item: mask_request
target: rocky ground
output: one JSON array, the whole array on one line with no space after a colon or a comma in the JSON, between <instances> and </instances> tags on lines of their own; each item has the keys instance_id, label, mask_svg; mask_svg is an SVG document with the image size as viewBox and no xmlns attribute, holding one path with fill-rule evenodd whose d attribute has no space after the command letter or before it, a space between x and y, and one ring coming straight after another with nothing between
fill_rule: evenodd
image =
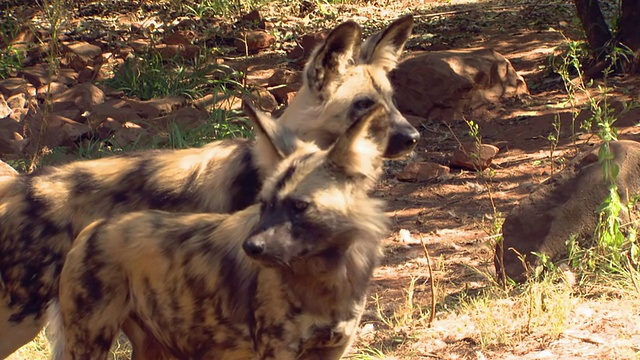
<instances>
[{"instance_id":1,"label":"rocky ground","mask_svg":"<svg viewBox=\"0 0 640 360\"><path fill-rule=\"evenodd\" d=\"M393 220L393 232L386 242L386 259L376 274L370 304L363 321L360 339L354 350L354 358L451 359L640 359L640 310L637 291L602 291L583 296L583 289L554 287L544 311L523 321L521 297L504 294L492 297L485 295L495 291L492 247L499 235L499 223L517 203L565 165L576 154L597 144L597 140L578 126L588 115L583 112L574 120L561 79L551 72L550 56L560 54L559 45L577 37L570 1L410 1L323 5L302 1L282 12L269 5L246 17L177 16L155 3L78 1L60 42L59 68L50 69L46 26L17 27L11 38L4 38L0 45L24 50L23 68L9 71L0 83L0 157L24 172L38 162L51 164L103 154L110 149L168 145L173 123L185 131L211 123L211 112L237 108L239 103L232 90L236 84L246 85L266 111L278 111L295 93L306 50L322 39L323 31L346 19L356 19L370 33L404 13L416 14L414 34L407 45L406 59L445 50L483 51L492 48L512 63L502 76L493 77L491 67L497 55L472 76L453 81L437 68L407 67L393 75L393 81L424 80L422 98L399 86L399 105L423 134L416 152L410 159L388 163L388 171L375 194L388 200L388 214ZM143 92L131 96L103 85L116 71L123 72L140 67L140 56L152 47L166 61L181 58L216 67L203 89L171 96L147 98ZM464 168L455 154L461 144L474 143L465 120L477 123L482 143L490 145L484 172ZM614 86L608 98L615 108L639 100L639 77L613 77L607 83ZM634 107L615 122L621 139L640 139L640 109ZM241 117L232 117L224 129L232 134L246 134ZM11 15L45 21L37 7L25 7ZM30 348L12 358L39 358L44 351ZM437 307L434 322L427 324L434 290ZM222 90L211 85L223 80L230 83ZM482 307L478 302L488 298L496 303ZM491 97L499 90L509 93L498 99ZM584 102L584 94L578 94L577 101ZM556 134L557 145L548 138ZM202 48L211 50L202 58ZM466 55L469 62L479 57Z\"/></svg>"}]
</instances>

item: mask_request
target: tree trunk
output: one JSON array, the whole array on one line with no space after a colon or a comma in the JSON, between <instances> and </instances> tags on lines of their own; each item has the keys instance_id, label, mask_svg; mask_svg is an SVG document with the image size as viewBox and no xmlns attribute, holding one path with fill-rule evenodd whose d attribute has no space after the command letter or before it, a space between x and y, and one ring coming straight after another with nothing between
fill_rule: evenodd
<instances>
[{"instance_id":1,"label":"tree trunk","mask_svg":"<svg viewBox=\"0 0 640 360\"><path fill-rule=\"evenodd\" d=\"M629 66L627 66L627 71L633 72L637 73L640 69L640 0L622 0L622 14L620 20L618 33L616 37L619 42L627 46L636 54L635 58Z\"/></svg>"},{"instance_id":2,"label":"tree trunk","mask_svg":"<svg viewBox=\"0 0 640 360\"><path fill-rule=\"evenodd\" d=\"M640 49L640 1L636 0L622 0L622 15L620 20L618 36L617 35L619 41L630 48L634 51Z\"/></svg>"},{"instance_id":3,"label":"tree trunk","mask_svg":"<svg viewBox=\"0 0 640 360\"><path fill-rule=\"evenodd\" d=\"M601 60L605 58L606 52L602 51L607 42L611 40L612 36L606 23L597 0L574 0L578 15L583 28L585 31L589 45L592 50L596 60ZM636 8L638 0L625 0L629 3L636 3Z\"/></svg>"}]
</instances>

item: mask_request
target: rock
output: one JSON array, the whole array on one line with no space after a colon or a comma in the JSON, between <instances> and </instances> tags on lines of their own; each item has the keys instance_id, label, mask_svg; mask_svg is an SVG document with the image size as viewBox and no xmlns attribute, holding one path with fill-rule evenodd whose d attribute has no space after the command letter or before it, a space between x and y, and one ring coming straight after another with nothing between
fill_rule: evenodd
<instances>
[{"instance_id":1,"label":"rock","mask_svg":"<svg viewBox=\"0 0 640 360\"><path fill-rule=\"evenodd\" d=\"M161 98L156 98L145 101L130 99L130 103L131 102L140 106L145 106L152 107L154 112L158 112L156 116L162 116L173 112L180 108L184 107L187 103L187 99L182 96L174 95L176 96L169 96Z\"/></svg>"},{"instance_id":2,"label":"rock","mask_svg":"<svg viewBox=\"0 0 640 360\"><path fill-rule=\"evenodd\" d=\"M95 134L101 139L107 139L119 129L123 126L121 123L109 117L108 117L95 127Z\"/></svg>"},{"instance_id":3,"label":"rock","mask_svg":"<svg viewBox=\"0 0 640 360\"><path fill-rule=\"evenodd\" d=\"M17 109L13 109L12 113L10 114L9 115L7 119L9 119L15 122L16 123L22 123L22 122L25 117L29 112L29 108L27 107L28 108Z\"/></svg>"},{"instance_id":4,"label":"rock","mask_svg":"<svg viewBox=\"0 0 640 360\"><path fill-rule=\"evenodd\" d=\"M133 48L135 52L140 53L142 53L148 50L150 46L150 40L145 38L140 38L142 39L134 39L130 40L129 45Z\"/></svg>"},{"instance_id":5,"label":"rock","mask_svg":"<svg viewBox=\"0 0 640 360\"><path fill-rule=\"evenodd\" d=\"M151 141L149 136L145 137L146 131L141 126L131 122L124 122L121 127L116 130L112 137L112 143L116 146L122 148L129 148L133 145L138 145L143 146Z\"/></svg>"},{"instance_id":6,"label":"rock","mask_svg":"<svg viewBox=\"0 0 640 360\"><path fill-rule=\"evenodd\" d=\"M83 123L85 123L87 119L83 116L83 112L79 109L75 107L72 107L68 109L55 112L51 113L71 120L78 122Z\"/></svg>"},{"instance_id":7,"label":"rock","mask_svg":"<svg viewBox=\"0 0 640 360\"><path fill-rule=\"evenodd\" d=\"M50 148L53 148L62 145L70 145L76 140L90 132L90 128L85 124L77 122L58 114L52 113L45 117L47 126L47 130L45 134L45 139L44 144Z\"/></svg>"},{"instance_id":8,"label":"rock","mask_svg":"<svg viewBox=\"0 0 640 360\"><path fill-rule=\"evenodd\" d=\"M23 155L26 147L29 143L28 139L25 140L19 133L11 129L3 127L0 130L0 154Z\"/></svg>"},{"instance_id":9,"label":"rock","mask_svg":"<svg viewBox=\"0 0 640 360\"><path fill-rule=\"evenodd\" d=\"M115 49L113 55L121 59L125 59L135 52L134 48L126 45Z\"/></svg>"},{"instance_id":10,"label":"rock","mask_svg":"<svg viewBox=\"0 0 640 360\"><path fill-rule=\"evenodd\" d=\"M408 114L402 114L407 120L413 126L417 129L419 129L425 124L429 122L428 120L422 117Z\"/></svg>"},{"instance_id":11,"label":"rock","mask_svg":"<svg viewBox=\"0 0 640 360\"><path fill-rule=\"evenodd\" d=\"M8 104L4 98L5 97L0 96L0 118L4 118L8 116L12 113L13 110L12 109Z\"/></svg>"},{"instance_id":12,"label":"rock","mask_svg":"<svg viewBox=\"0 0 640 360\"><path fill-rule=\"evenodd\" d=\"M257 10L253 10L248 13L243 15L241 18L242 20L254 23L258 23L262 22L262 17L259 11Z\"/></svg>"},{"instance_id":13,"label":"rock","mask_svg":"<svg viewBox=\"0 0 640 360\"><path fill-rule=\"evenodd\" d=\"M90 112L89 123L97 126L108 118L115 120L121 123L129 122L138 123L166 115L171 113L184 106L187 102L186 98L179 96L170 96L163 98L155 98L147 101L143 101L134 99L112 99L92 107Z\"/></svg>"},{"instance_id":14,"label":"rock","mask_svg":"<svg viewBox=\"0 0 640 360\"><path fill-rule=\"evenodd\" d=\"M412 182L425 182L435 180L449 174L450 172L450 168L446 166L431 162L413 162L406 165L402 171L396 174L397 180Z\"/></svg>"},{"instance_id":15,"label":"rock","mask_svg":"<svg viewBox=\"0 0 640 360\"><path fill-rule=\"evenodd\" d=\"M0 177L3 176L14 176L18 174L18 173L14 168L7 164L1 161L0 162Z\"/></svg>"},{"instance_id":16,"label":"rock","mask_svg":"<svg viewBox=\"0 0 640 360\"><path fill-rule=\"evenodd\" d=\"M28 52L33 44L37 43L38 39L36 37L34 30L27 25L24 25L17 31L13 37L9 42L9 45L12 50L20 52L22 57Z\"/></svg>"},{"instance_id":17,"label":"rock","mask_svg":"<svg viewBox=\"0 0 640 360\"><path fill-rule=\"evenodd\" d=\"M25 109L28 104L28 102L25 94L24 93L20 93L15 95L14 95L6 99L6 103L12 110L21 109Z\"/></svg>"},{"instance_id":18,"label":"rock","mask_svg":"<svg viewBox=\"0 0 640 360\"><path fill-rule=\"evenodd\" d=\"M402 112L430 119L447 120L461 118L461 112L467 108L476 108L483 105L496 103L504 99L528 93L525 81L515 70L509 61L503 56L491 49L467 49L427 52L402 62L391 74L390 78L395 89L395 97L398 109Z\"/></svg>"},{"instance_id":19,"label":"rock","mask_svg":"<svg viewBox=\"0 0 640 360\"><path fill-rule=\"evenodd\" d=\"M298 42L294 48L287 54L287 58L292 59L299 59L299 61L303 61L307 59L310 55L313 50L326 39L327 31L322 31L320 32L312 33L303 35Z\"/></svg>"},{"instance_id":20,"label":"rock","mask_svg":"<svg viewBox=\"0 0 640 360\"><path fill-rule=\"evenodd\" d=\"M188 45L192 45L192 41L196 36L193 31L186 31L178 30L168 34L164 37L163 42L168 45L182 45L186 46Z\"/></svg>"},{"instance_id":21,"label":"rock","mask_svg":"<svg viewBox=\"0 0 640 360\"><path fill-rule=\"evenodd\" d=\"M68 86L58 82L51 82L51 83L43 85L37 88L37 99L43 100L49 95L56 95L61 93L68 89Z\"/></svg>"},{"instance_id":22,"label":"rock","mask_svg":"<svg viewBox=\"0 0 640 360\"><path fill-rule=\"evenodd\" d=\"M8 78L0 81L0 91L4 96L9 97L15 95L19 93L29 93L29 88L34 89L33 85L31 85L28 81L23 78L13 77L15 78Z\"/></svg>"},{"instance_id":23,"label":"rock","mask_svg":"<svg viewBox=\"0 0 640 360\"><path fill-rule=\"evenodd\" d=\"M170 60L179 57L186 59L193 60L197 58L200 50L201 49L197 46L189 44L185 45L181 44L158 44L154 46L154 50L157 51L164 60Z\"/></svg>"},{"instance_id":24,"label":"rock","mask_svg":"<svg viewBox=\"0 0 640 360\"><path fill-rule=\"evenodd\" d=\"M148 115L146 112L147 108L142 108L138 107L133 103L126 99L110 99L101 104L96 105L92 107L88 120L90 124L101 124L105 119L110 118L122 123L129 121L138 122L142 119L147 119Z\"/></svg>"},{"instance_id":25,"label":"rock","mask_svg":"<svg viewBox=\"0 0 640 360\"><path fill-rule=\"evenodd\" d=\"M272 93L267 90L263 88L258 88L252 92L252 97L257 100L256 104L261 111L271 112L278 107L278 102Z\"/></svg>"},{"instance_id":26,"label":"rock","mask_svg":"<svg viewBox=\"0 0 640 360\"><path fill-rule=\"evenodd\" d=\"M598 219L597 210L610 191L603 178L602 165L598 163L598 148L577 156L565 169L544 183L529 196L521 201L506 218L502 227L503 243L497 245L494 260L497 274L501 277L503 268L506 276L517 281L522 281L526 279L525 269L516 251L525 256L529 269L534 269L539 263L539 258L533 252L547 255L553 262L567 258L566 241L573 236L577 236L582 247L593 246L593 237ZM613 154L613 160L619 167L620 171L616 180L622 203L628 203L628 193L632 196L640 193L640 143L633 141L619 141L611 143L610 147ZM500 262L501 249L500 245L504 250L503 260L504 268ZM624 221L628 221L626 214L621 214Z\"/></svg>"},{"instance_id":27,"label":"rock","mask_svg":"<svg viewBox=\"0 0 640 360\"><path fill-rule=\"evenodd\" d=\"M48 83L51 81L55 81L60 82L66 85L73 85L77 83L77 73L72 69L68 69L64 68L58 69L57 74L54 74L53 78L49 77L50 73L49 65L45 63L41 63L24 69L18 72L18 75L23 77L37 88Z\"/></svg>"},{"instance_id":28,"label":"rock","mask_svg":"<svg viewBox=\"0 0 640 360\"><path fill-rule=\"evenodd\" d=\"M71 104L74 105L82 111L87 111L96 105L104 103L105 99L105 94L100 88L90 83L83 83L72 87L60 93L53 97L52 111L54 112L69 109Z\"/></svg>"},{"instance_id":29,"label":"rock","mask_svg":"<svg viewBox=\"0 0 640 360\"><path fill-rule=\"evenodd\" d=\"M278 100L279 103L287 106L292 103L293 100L297 94L297 92L290 92L286 93L285 97Z\"/></svg>"},{"instance_id":30,"label":"rock","mask_svg":"<svg viewBox=\"0 0 640 360\"><path fill-rule=\"evenodd\" d=\"M472 142L464 143L454 152L450 161L450 165L456 167L474 171L480 171L486 169L491 163L491 162L499 152L499 148L493 145L485 144L480 144L478 148L478 143Z\"/></svg>"},{"instance_id":31,"label":"rock","mask_svg":"<svg viewBox=\"0 0 640 360\"><path fill-rule=\"evenodd\" d=\"M241 21L247 22L251 24L254 28L256 27L263 30L267 30L267 26L266 22L262 17L259 11L258 10L254 10L246 14L241 17Z\"/></svg>"},{"instance_id":32,"label":"rock","mask_svg":"<svg viewBox=\"0 0 640 360\"><path fill-rule=\"evenodd\" d=\"M269 90L273 95L278 103L288 105L291 98L289 94L296 93L302 86L302 72L283 69L277 69L271 77L267 81L267 85Z\"/></svg>"},{"instance_id":33,"label":"rock","mask_svg":"<svg viewBox=\"0 0 640 360\"><path fill-rule=\"evenodd\" d=\"M247 32L234 40L234 44L238 52L243 54L247 52L251 54L258 52L260 50L268 48L276 42L276 40L274 36L264 31L260 30Z\"/></svg>"},{"instance_id":34,"label":"rock","mask_svg":"<svg viewBox=\"0 0 640 360\"><path fill-rule=\"evenodd\" d=\"M94 68L91 66L85 66L85 67L79 70L77 78L79 83L89 82L93 82L94 81L96 76L96 72Z\"/></svg>"},{"instance_id":35,"label":"rock","mask_svg":"<svg viewBox=\"0 0 640 360\"><path fill-rule=\"evenodd\" d=\"M171 124L174 124L183 130L190 130L206 123L209 117L209 113L206 111L192 107L183 107L172 113L149 120L143 127L156 132L169 132Z\"/></svg>"},{"instance_id":36,"label":"rock","mask_svg":"<svg viewBox=\"0 0 640 360\"><path fill-rule=\"evenodd\" d=\"M90 44L84 41L77 42L64 44L63 48L67 55L66 59L69 63L68 65L75 70L79 71L87 66L91 66L96 65L102 61L101 57L102 49L98 46Z\"/></svg>"},{"instance_id":37,"label":"rock","mask_svg":"<svg viewBox=\"0 0 640 360\"><path fill-rule=\"evenodd\" d=\"M90 132L89 126L72 120L61 115L54 113L47 114L43 116L41 113L29 113L25 118L24 122L26 126L26 133L32 137L36 136L41 137L39 141L31 141L28 145L28 152L32 153L37 150L35 146L45 147L49 149L53 149L60 146L73 146L76 141Z\"/></svg>"}]
</instances>

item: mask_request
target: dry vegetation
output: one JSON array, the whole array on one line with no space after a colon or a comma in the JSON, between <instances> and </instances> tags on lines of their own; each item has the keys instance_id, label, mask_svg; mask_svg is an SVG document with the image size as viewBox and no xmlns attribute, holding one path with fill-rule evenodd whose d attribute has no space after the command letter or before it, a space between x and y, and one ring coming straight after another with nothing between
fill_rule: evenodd
<instances>
[{"instance_id":1,"label":"dry vegetation","mask_svg":"<svg viewBox=\"0 0 640 360\"><path fill-rule=\"evenodd\" d=\"M584 118L580 111L590 98L602 95L594 86L568 93L563 79L551 71L549 56L581 37L570 1L391 1L365 2L347 0L330 3L303 0L219 2L215 0L130 2L122 0L95 2L88 0L41 0L42 5L20 5L17 0L3 6L2 36L16 36L24 23L37 34L33 44L52 49L40 61L50 65L51 73L57 72L56 43L81 38L92 31L104 31L101 39L110 47L122 46L134 24L150 38L160 37L163 26L180 17L193 20L196 46L203 48L204 60L188 66L199 66L216 57L244 72L241 78L229 76L235 87L218 88L213 83L181 83L194 102L213 91L243 92L252 76L260 76L260 69L246 64L265 64L272 67L289 67L284 55L302 34L329 27L351 17L363 24L369 34L404 12L416 13L416 27L407 51L478 46L494 47L510 60L527 81L532 96L495 108L480 109L466 115L478 125L476 136L496 143L508 138L508 147L485 173L455 172L449 178L434 183L412 184L400 183L390 175L382 181L376 195L389 199L389 214L395 221L393 232L387 240L387 258L377 273L369 305L362 322L360 336L349 357L357 359L640 359L640 274L637 263L621 268L607 267L607 260L599 258L594 267L545 264L527 284L498 284L493 267L493 247L500 238L500 224L512 206L588 144L598 142L593 135L578 129L552 138L555 121L562 121L564 131ZM236 53L220 33L234 30L236 17L254 8L260 9L277 40L270 50L254 57ZM420 151L441 164L460 138L469 138L469 123L423 123ZM38 150L29 159L13 159L12 164L22 170L59 160L51 154L83 158L124 150L86 141L74 148ZM218 114L211 119L217 130L214 134L174 129L167 146L190 146L245 130ZM607 95L615 104L639 102L640 79L613 77L609 79ZM13 355L10 359L45 359L49 355L45 333ZM636 108L618 118L619 137L638 139L637 123L640 115ZM4 77L20 68L21 57L9 51L5 41L0 61L0 74ZM113 347L113 359L127 359L128 347L124 338ZM150 71L146 83L159 83L157 72ZM149 97L164 96L168 93L150 93ZM46 100L39 111L48 111ZM390 173L399 167L390 163ZM72 17L61 16L60 8ZM570 79L577 74L566 72Z\"/></svg>"}]
</instances>

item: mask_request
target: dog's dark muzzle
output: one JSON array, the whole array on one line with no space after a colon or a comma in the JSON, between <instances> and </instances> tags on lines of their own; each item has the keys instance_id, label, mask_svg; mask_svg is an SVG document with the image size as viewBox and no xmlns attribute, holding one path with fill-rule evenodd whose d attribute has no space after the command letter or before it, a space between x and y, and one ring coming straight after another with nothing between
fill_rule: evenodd
<instances>
[{"instance_id":1,"label":"dog's dark muzzle","mask_svg":"<svg viewBox=\"0 0 640 360\"><path fill-rule=\"evenodd\" d=\"M413 150L416 146L420 138L420 134L406 119L402 118L402 120L394 121L390 129L389 141L386 149L384 153L384 158L396 158L405 155Z\"/></svg>"}]
</instances>

